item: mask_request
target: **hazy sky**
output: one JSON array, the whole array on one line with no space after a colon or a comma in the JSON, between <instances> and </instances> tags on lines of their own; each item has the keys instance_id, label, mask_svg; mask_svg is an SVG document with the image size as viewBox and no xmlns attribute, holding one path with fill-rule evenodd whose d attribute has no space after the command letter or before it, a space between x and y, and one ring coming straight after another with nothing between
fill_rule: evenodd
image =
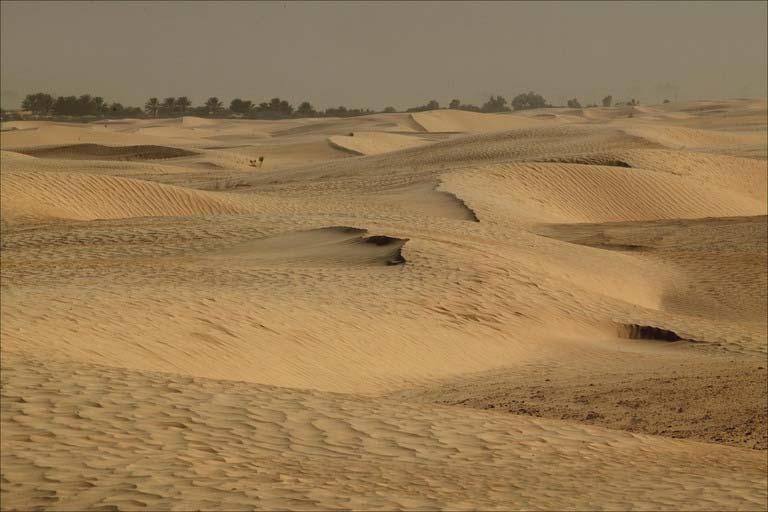
<instances>
[{"instance_id":1,"label":"hazy sky","mask_svg":"<svg viewBox=\"0 0 768 512\"><path fill-rule=\"evenodd\" d=\"M647 104L667 97L685 99L767 96L767 2L631 3L581 2L466 2L365 3L361 2L145 2L111 0L102 2L1 2L1 77L2 105L13 109L27 92L45 91L55 95L95 94L130 105L142 105L147 98L187 95L197 104L214 95L228 103L234 96L261 102L277 95L294 103L305 99L322 108L341 104L352 107L413 106L434 98L445 105L452 97L477 104L493 93L510 97L530 89L542 93L556 105L573 96L590 103L609 93L617 99L635 97Z\"/></svg>"}]
</instances>

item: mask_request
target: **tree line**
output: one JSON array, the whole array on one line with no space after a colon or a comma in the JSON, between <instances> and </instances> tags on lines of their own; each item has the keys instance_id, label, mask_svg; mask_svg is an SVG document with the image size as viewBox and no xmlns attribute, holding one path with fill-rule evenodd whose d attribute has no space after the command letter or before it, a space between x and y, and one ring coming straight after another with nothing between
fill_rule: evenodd
<instances>
[{"instance_id":1,"label":"tree line","mask_svg":"<svg viewBox=\"0 0 768 512\"><path fill-rule=\"evenodd\" d=\"M543 96L532 91L517 95L510 102L505 98L499 95L495 96L491 95L488 101L479 106L468 104L463 104L460 99L453 99L449 102L448 109L460 110L476 112L493 113L510 112L513 110L523 110L528 109L552 107ZM435 100L430 100L427 104L410 108L405 112L418 112L432 110L436 110L440 108L439 102Z\"/></svg>"},{"instance_id":2,"label":"tree line","mask_svg":"<svg viewBox=\"0 0 768 512\"><path fill-rule=\"evenodd\" d=\"M54 96L41 92L26 95L21 108L39 116L147 117L174 117L188 115L207 117L231 117L261 119L283 119L295 117L349 117L377 113L373 110L340 106L318 110L309 101L303 101L296 107L287 101L276 97L267 102L256 103L236 97L227 106L217 97L210 97L201 105L195 107L187 96L159 98L155 97L149 98L142 108L123 105L117 102L107 102L102 97L85 94L78 96ZM530 91L516 96L509 101L501 95L492 96L480 106L462 103L460 99L452 99L448 105L448 109L490 113L495 113L553 107L541 94ZM417 112L441 109L438 100L431 100L425 104L409 108L404 112ZM567 100L567 106L571 108L583 108L577 98ZM613 105L613 97L607 94L602 101L602 106L609 107ZM636 99L625 102L617 102L616 106L640 104ZM388 106L379 112L388 113L398 112L394 107ZM586 108L598 106L589 103Z\"/></svg>"},{"instance_id":3,"label":"tree line","mask_svg":"<svg viewBox=\"0 0 768 512\"><path fill-rule=\"evenodd\" d=\"M59 96L55 98L49 94L41 92L27 95L22 103L22 110L31 111L34 115L89 116L104 116L109 115L130 117L143 115L143 111L137 107L126 107L116 102L108 103L102 97L85 94L78 97L74 96Z\"/></svg>"}]
</instances>

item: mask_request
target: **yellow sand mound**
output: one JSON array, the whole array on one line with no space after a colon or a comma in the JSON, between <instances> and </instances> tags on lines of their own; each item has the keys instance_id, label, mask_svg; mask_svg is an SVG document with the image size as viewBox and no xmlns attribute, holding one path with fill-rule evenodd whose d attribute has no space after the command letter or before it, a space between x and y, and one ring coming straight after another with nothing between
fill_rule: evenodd
<instances>
[{"instance_id":1,"label":"yellow sand mound","mask_svg":"<svg viewBox=\"0 0 768 512\"><path fill-rule=\"evenodd\" d=\"M2 202L1 217L4 222L13 223L25 220L61 219L72 220L84 220L137 217L233 214L246 211L236 201L216 194L124 178L63 173L4 173L1 186Z\"/></svg>"},{"instance_id":2,"label":"yellow sand mound","mask_svg":"<svg viewBox=\"0 0 768 512\"><path fill-rule=\"evenodd\" d=\"M717 148L725 148L738 149L744 147L765 146L765 133L740 133L667 126L638 126L625 129L631 135L641 137L670 148L679 149L687 149L710 150Z\"/></svg>"},{"instance_id":3,"label":"yellow sand mound","mask_svg":"<svg viewBox=\"0 0 768 512\"><path fill-rule=\"evenodd\" d=\"M477 133L547 126L551 123L530 117L511 114L491 114L454 110L437 110L424 112L413 113L411 118L427 132L460 132Z\"/></svg>"},{"instance_id":4,"label":"yellow sand mound","mask_svg":"<svg viewBox=\"0 0 768 512\"><path fill-rule=\"evenodd\" d=\"M692 177L649 171L644 169L572 164L540 163L536 164L502 164L449 175L443 177L444 189L454 193L471 207L481 220L505 222L600 222L673 218L692 218L712 216L760 215L766 213L765 203L749 195L704 182Z\"/></svg>"},{"instance_id":5,"label":"yellow sand mound","mask_svg":"<svg viewBox=\"0 0 768 512\"><path fill-rule=\"evenodd\" d=\"M242 263L274 266L287 264L313 267L331 265L357 266L362 265L397 265L406 262L400 252L406 240L382 235L366 236L366 230L349 227L329 227L313 230L292 232L241 243L210 254L210 257L228 260L237 259Z\"/></svg>"},{"instance_id":6,"label":"yellow sand mound","mask_svg":"<svg viewBox=\"0 0 768 512\"><path fill-rule=\"evenodd\" d=\"M335 147L361 155L369 155L385 153L422 145L429 143L429 141L410 136L389 133L377 132L358 132L351 136L334 135L329 138L329 142Z\"/></svg>"}]
</instances>

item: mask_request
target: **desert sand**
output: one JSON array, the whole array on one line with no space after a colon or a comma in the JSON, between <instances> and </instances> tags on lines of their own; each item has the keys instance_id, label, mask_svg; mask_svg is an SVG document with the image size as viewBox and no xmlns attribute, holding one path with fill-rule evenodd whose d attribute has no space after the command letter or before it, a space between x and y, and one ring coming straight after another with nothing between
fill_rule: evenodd
<instances>
[{"instance_id":1,"label":"desert sand","mask_svg":"<svg viewBox=\"0 0 768 512\"><path fill-rule=\"evenodd\" d=\"M765 101L744 99L611 108L551 108L504 115L445 110L356 117L270 121L185 118L72 124L41 121L4 122L0 133L2 404L0 501L3 509L98 510L396 509L503 510L765 510L768 497L767 260L768 108Z\"/></svg>"}]
</instances>

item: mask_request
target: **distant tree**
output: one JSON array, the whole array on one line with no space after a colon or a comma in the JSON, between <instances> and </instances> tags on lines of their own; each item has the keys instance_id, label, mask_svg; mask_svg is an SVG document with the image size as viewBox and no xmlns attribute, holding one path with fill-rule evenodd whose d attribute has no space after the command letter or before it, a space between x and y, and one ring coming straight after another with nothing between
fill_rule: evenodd
<instances>
[{"instance_id":1,"label":"distant tree","mask_svg":"<svg viewBox=\"0 0 768 512\"><path fill-rule=\"evenodd\" d=\"M414 107L412 107L406 110L408 112L421 112L431 110L435 110L439 109L439 103L435 100L430 100L427 104Z\"/></svg>"},{"instance_id":2,"label":"distant tree","mask_svg":"<svg viewBox=\"0 0 768 512\"><path fill-rule=\"evenodd\" d=\"M157 117L159 113L161 105L157 97L151 97L145 104L144 108L146 113L152 116Z\"/></svg>"},{"instance_id":3,"label":"distant tree","mask_svg":"<svg viewBox=\"0 0 768 512\"><path fill-rule=\"evenodd\" d=\"M176 97L168 97L163 100L161 105L161 109L168 114L172 114L176 109Z\"/></svg>"},{"instance_id":4,"label":"distant tree","mask_svg":"<svg viewBox=\"0 0 768 512\"><path fill-rule=\"evenodd\" d=\"M123 117L142 117L143 113L142 109L138 107L126 107L123 112Z\"/></svg>"},{"instance_id":5,"label":"distant tree","mask_svg":"<svg viewBox=\"0 0 768 512\"><path fill-rule=\"evenodd\" d=\"M452 99L449 104L449 109L458 109L461 105L461 103L459 99Z\"/></svg>"},{"instance_id":6,"label":"distant tree","mask_svg":"<svg viewBox=\"0 0 768 512\"><path fill-rule=\"evenodd\" d=\"M491 96L487 102L479 109L483 112L508 112L511 110L507 105L507 100L501 96Z\"/></svg>"},{"instance_id":7,"label":"distant tree","mask_svg":"<svg viewBox=\"0 0 768 512\"><path fill-rule=\"evenodd\" d=\"M243 100L239 98L236 98L231 101L229 109L234 113L245 114L251 111L253 107L253 103L249 100Z\"/></svg>"},{"instance_id":8,"label":"distant tree","mask_svg":"<svg viewBox=\"0 0 768 512\"><path fill-rule=\"evenodd\" d=\"M91 106L93 103L93 97L89 94L83 94L78 98L77 102L78 106L76 109L76 115L85 115L90 114Z\"/></svg>"},{"instance_id":9,"label":"distant tree","mask_svg":"<svg viewBox=\"0 0 768 512\"><path fill-rule=\"evenodd\" d=\"M297 114L302 117L312 117L318 114L317 113L312 105L307 101L303 101L296 110Z\"/></svg>"},{"instance_id":10,"label":"distant tree","mask_svg":"<svg viewBox=\"0 0 768 512\"><path fill-rule=\"evenodd\" d=\"M78 98L74 96L70 96L64 97L60 96L56 98L56 99L52 108L54 114L59 115L76 115L79 108L78 105Z\"/></svg>"},{"instance_id":11,"label":"distant tree","mask_svg":"<svg viewBox=\"0 0 768 512\"><path fill-rule=\"evenodd\" d=\"M396 111L396 109L395 108L391 106L388 106L383 109L384 114L385 113L395 113Z\"/></svg>"},{"instance_id":12,"label":"distant tree","mask_svg":"<svg viewBox=\"0 0 768 512\"><path fill-rule=\"evenodd\" d=\"M56 115L76 116L93 115L102 115L105 111L105 104L102 97L93 97L87 93L78 97L73 96L61 97L57 97L50 109Z\"/></svg>"},{"instance_id":13,"label":"distant tree","mask_svg":"<svg viewBox=\"0 0 768 512\"><path fill-rule=\"evenodd\" d=\"M325 115L329 117L348 117L348 112L347 108L343 106L340 106L336 108L326 108Z\"/></svg>"},{"instance_id":14,"label":"distant tree","mask_svg":"<svg viewBox=\"0 0 768 512\"><path fill-rule=\"evenodd\" d=\"M96 113L101 114L105 113L108 109L107 105L102 97L97 96L92 98L92 103L93 109Z\"/></svg>"},{"instance_id":15,"label":"distant tree","mask_svg":"<svg viewBox=\"0 0 768 512\"><path fill-rule=\"evenodd\" d=\"M32 111L33 114L38 115L45 115L51 113L55 100L50 94L39 92L40 93L30 94L26 96L22 103L22 109Z\"/></svg>"},{"instance_id":16,"label":"distant tree","mask_svg":"<svg viewBox=\"0 0 768 512\"><path fill-rule=\"evenodd\" d=\"M179 110L182 114L183 115L191 105L191 102L188 97L184 96L176 98L176 105Z\"/></svg>"},{"instance_id":17,"label":"distant tree","mask_svg":"<svg viewBox=\"0 0 768 512\"><path fill-rule=\"evenodd\" d=\"M521 110L538 108L542 108L547 106L546 100L540 95L531 91L530 92L517 95L511 102L514 110Z\"/></svg>"},{"instance_id":18,"label":"distant tree","mask_svg":"<svg viewBox=\"0 0 768 512\"><path fill-rule=\"evenodd\" d=\"M605 107L611 107L613 102L613 98L612 95L608 95L602 99L602 106Z\"/></svg>"},{"instance_id":19,"label":"distant tree","mask_svg":"<svg viewBox=\"0 0 768 512\"><path fill-rule=\"evenodd\" d=\"M122 114L125 109L124 108L122 104L116 102L112 102L114 103L110 104L108 110L110 114L117 115Z\"/></svg>"},{"instance_id":20,"label":"distant tree","mask_svg":"<svg viewBox=\"0 0 768 512\"><path fill-rule=\"evenodd\" d=\"M288 102L277 97L276 97L267 102L261 102L254 110L254 115L259 118L268 119L281 119L291 117L294 111L293 106Z\"/></svg>"},{"instance_id":21,"label":"distant tree","mask_svg":"<svg viewBox=\"0 0 768 512\"><path fill-rule=\"evenodd\" d=\"M670 103L670 100L668 99L664 99L663 102L664 104L669 103Z\"/></svg>"},{"instance_id":22,"label":"distant tree","mask_svg":"<svg viewBox=\"0 0 768 512\"><path fill-rule=\"evenodd\" d=\"M633 106L639 105L639 101L633 98L628 102L628 105Z\"/></svg>"},{"instance_id":23,"label":"distant tree","mask_svg":"<svg viewBox=\"0 0 768 512\"><path fill-rule=\"evenodd\" d=\"M369 109L353 108L355 109L349 109L343 106L340 106L335 108L331 107L326 109L323 115L327 117L348 117L372 114L375 112Z\"/></svg>"},{"instance_id":24,"label":"distant tree","mask_svg":"<svg viewBox=\"0 0 768 512\"><path fill-rule=\"evenodd\" d=\"M582 107L578 99L574 98L567 101L567 106L570 108L580 108Z\"/></svg>"},{"instance_id":25,"label":"distant tree","mask_svg":"<svg viewBox=\"0 0 768 512\"><path fill-rule=\"evenodd\" d=\"M277 97L270 100L270 107L272 111L277 112L286 117L290 116L293 112L294 108L290 103Z\"/></svg>"},{"instance_id":26,"label":"distant tree","mask_svg":"<svg viewBox=\"0 0 768 512\"><path fill-rule=\"evenodd\" d=\"M214 115L223 110L223 105L221 101L216 97L210 97L205 103L205 108L206 112L210 115Z\"/></svg>"}]
</instances>

